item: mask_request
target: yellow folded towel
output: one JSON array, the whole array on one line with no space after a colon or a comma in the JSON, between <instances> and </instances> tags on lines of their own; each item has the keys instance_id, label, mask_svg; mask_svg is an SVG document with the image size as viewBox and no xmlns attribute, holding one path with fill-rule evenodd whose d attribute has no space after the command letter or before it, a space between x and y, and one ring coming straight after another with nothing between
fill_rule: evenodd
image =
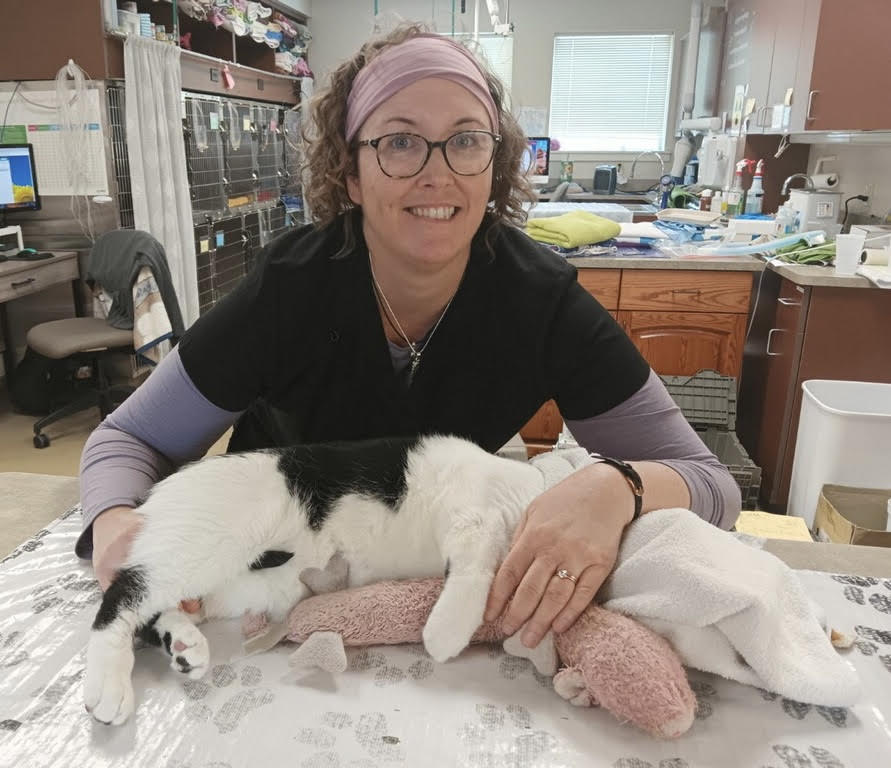
<instances>
[{"instance_id":1,"label":"yellow folded towel","mask_svg":"<svg viewBox=\"0 0 891 768\"><path fill-rule=\"evenodd\" d=\"M598 243L618 236L621 229L619 224L613 221L586 211L573 211L568 213L553 217L531 219L527 224L526 230L528 235L537 241L551 244L566 248L573 248L583 245Z\"/></svg>"}]
</instances>

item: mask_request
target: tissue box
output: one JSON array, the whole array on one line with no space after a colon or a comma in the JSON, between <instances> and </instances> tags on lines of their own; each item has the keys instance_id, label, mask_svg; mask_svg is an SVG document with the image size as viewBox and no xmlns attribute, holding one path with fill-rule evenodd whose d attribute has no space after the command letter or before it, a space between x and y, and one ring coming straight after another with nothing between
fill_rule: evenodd
<instances>
[{"instance_id":1,"label":"tissue box","mask_svg":"<svg viewBox=\"0 0 891 768\"><path fill-rule=\"evenodd\" d=\"M891 547L891 531L885 530L888 523L888 503L891 498L891 489L871 489L828 484L823 486L818 501L814 525L818 540L840 543L887 547Z\"/></svg>"}]
</instances>

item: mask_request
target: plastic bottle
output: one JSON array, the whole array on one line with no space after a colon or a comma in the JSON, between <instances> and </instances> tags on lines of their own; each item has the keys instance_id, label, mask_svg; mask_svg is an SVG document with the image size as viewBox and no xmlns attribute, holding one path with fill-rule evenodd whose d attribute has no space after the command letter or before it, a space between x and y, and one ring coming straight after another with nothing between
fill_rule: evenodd
<instances>
[{"instance_id":1,"label":"plastic bottle","mask_svg":"<svg viewBox=\"0 0 891 768\"><path fill-rule=\"evenodd\" d=\"M711 211L712 197L713 193L711 189L704 189L701 194L699 200L699 211Z\"/></svg>"},{"instance_id":2,"label":"plastic bottle","mask_svg":"<svg viewBox=\"0 0 891 768\"><path fill-rule=\"evenodd\" d=\"M723 203L722 194L721 190L716 190L713 195L711 202L710 211L716 213L722 213L722 209Z\"/></svg>"},{"instance_id":3,"label":"plastic bottle","mask_svg":"<svg viewBox=\"0 0 891 768\"><path fill-rule=\"evenodd\" d=\"M742 176L750 161L743 159L737 163L733 182L726 197L726 216L731 217L736 216L744 212L744 192L742 184Z\"/></svg>"},{"instance_id":4,"label":"plastic bottle","mask_svg":"<svg viewBox=\"0 0 891 768\"><path fill-rule=\"evenodd\" d=\"M763 197L764 193L762 179L764 162L761 158L757 163L752 183L746 198L745 209L745 214L758 214L762 213Z\"/></svg>"},{"instance_id":5,"label":"plastic bottle","mask_svg":"<svg viewBox=\"0 0 891 768\"><path fill-rule=\"evenodd\" d=\"M775 224L775 233L780 236L798 231L797 226L797 221L798 213L789 200L787 202L780 207L776 215Z\"/></svg>"}]
</instances>

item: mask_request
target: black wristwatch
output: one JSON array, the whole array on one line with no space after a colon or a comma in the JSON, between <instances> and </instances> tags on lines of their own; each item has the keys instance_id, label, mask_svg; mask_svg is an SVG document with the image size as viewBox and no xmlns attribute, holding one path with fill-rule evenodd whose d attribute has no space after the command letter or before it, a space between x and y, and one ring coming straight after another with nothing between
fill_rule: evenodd
<instances>
[{"instance_id":1,"label":"black wristwatch","mask_svg":"<svg viewBox=\"0 0 891 768\"><path fill-rule=\"evenodd\" d=\"M589 456L596 461L605 463L619 470L625 477L629 484L634 495L634 513L631 522L633 522L639 518L642 512L642 503L644 491L642 480L639 474L633 466L624 461L594 453L589 453Z\"/></svg>"}]
</instances>

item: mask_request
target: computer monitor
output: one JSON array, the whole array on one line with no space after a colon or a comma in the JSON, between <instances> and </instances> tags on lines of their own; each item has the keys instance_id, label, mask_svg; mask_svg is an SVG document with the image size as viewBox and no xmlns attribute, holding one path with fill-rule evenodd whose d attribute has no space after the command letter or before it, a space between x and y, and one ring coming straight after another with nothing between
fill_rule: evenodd
<instances>
[{"instance_id":1,"label":"computer monitor","mask_svg":"<svg viewBox=\"0 0 891 768\"><path fill-rule=\"evenodd\" d=\"M37 211L41 207L34 161L33 148L31 144L1 144L0 149L0 213L23 210Z\"/></svg>"},{"instance_id":2,"label":"computer monitor","mask_svg":"<svg viewBox=\"0 0 891 768\"><path fill-rule=\"evenodd\" d=\"M529 181L534 185L547 185L549 178L550 144L550 137L527 137L528 147L523 156L523 169L528 175Z\"/></svg>"}]
</instances>

